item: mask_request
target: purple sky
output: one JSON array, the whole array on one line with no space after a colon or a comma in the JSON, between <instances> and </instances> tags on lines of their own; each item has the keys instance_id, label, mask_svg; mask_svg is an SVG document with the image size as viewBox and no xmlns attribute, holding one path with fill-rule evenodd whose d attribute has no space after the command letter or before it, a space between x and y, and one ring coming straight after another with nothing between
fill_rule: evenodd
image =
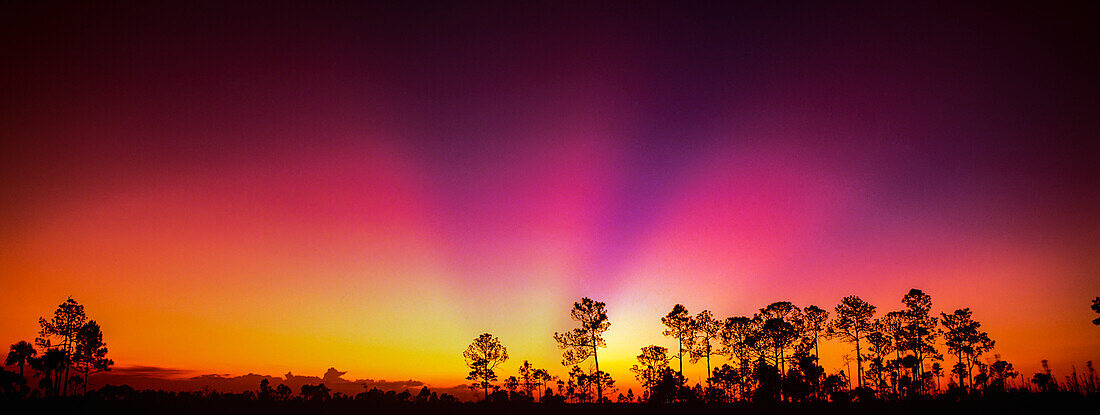
<instances>
[{"instance_id":1,"label":"purple sky","mask_svg":"<svg viewBox=\"0 0 1100 415\"><path fill-rule=\"evenodd\" d=\"M780 299L830 306L849 292L880 299L886 311L909 287L920 286L951 307L973 305L998 333L1005 354L1029 370L1043 356L1068 364L1096 357L1097 335L1069 322L1088 320L1087 300L1100 293L1096 249L1100 244L1100 170L1096 153L1100 15L1097 4L856 2L824 5L762 3L729 9L629 3L580 9L562 4L421 6L315 5L226 6L219 2L185 2L174 6L25 3L2 5L0 34L0 273L0 311L15 323L0 323L0 336L13 341L33 336L33 322L66 296L74 295L105 311L102 323L120 363L223 373L314 371L332 365L350 370L349 378L425 379L436 384L461 382L461 363L449 340L438 340L438 372L341 359L346 349L324 349L315 361L222 361L212 351L179 357L168 345L140 341L143 315L149 294L172 289L166 310L194 317L195 333L216 329L211 316L248 311L247 301L304 309L421 297L464 322L458 344L487 329L504 332L521 324L493 314L487 295L499 295L529 314L532 330L559 330L571 301L589 294L642 319L679 301L741 314ZM651 339L624 323L623 362ZM556 352L518 330L511 333L549 366ZM257 292L262 274L298 289L295 293ZM1020 345L1035 338L1066 338L1066 352L1051 352L1048 344ZM214 293L228 286L256 295L234 303ZM1060 322L1042 336L1023 312ZM364 298L326 298L358 284L370 287ZM553 306L525 305L518 299L530 292L544 293ZM281 359L291 353L273 346L259 357ZM403 285L414 279L440 291ZM250 260L280 268L270 274ZM350 268L364 275L334 277Z\"/></svg>"}]
</instances>

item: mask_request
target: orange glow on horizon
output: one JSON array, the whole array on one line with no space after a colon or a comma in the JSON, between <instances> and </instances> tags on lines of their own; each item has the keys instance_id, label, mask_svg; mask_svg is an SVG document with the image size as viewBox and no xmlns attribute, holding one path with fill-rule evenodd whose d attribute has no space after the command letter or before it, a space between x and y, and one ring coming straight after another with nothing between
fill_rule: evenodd
<instances>
[{"instance_id":1,"label":"orange glow on horizon","mask_svg":"<svg viewBox=\"0 0 1100 415\"><path fill-rule=\"evenodd\" d=\"M629 368L644 345L676 345L663 335L660 320L676 303L720 317L749 316L776 300L830 310L845 296L856 295L878 307L878 316L901 308L901 297L913 287L931 295L935 314L968 306L996 344L993 351L1028 379L1046 358L1059 379L1089 361L1100 362L1100 327L1092 325L1091 300L1100 294L1100 161L1095 150L1100 124L1096 57L1096 6L1080 11L1077 5L934 8L901 1L832 6L728 3L736 11L606 5L582 12L553 3L431 8L362 2L324 7L308 4L258 8L241 3L60 7L49 2L6 2L0 15L10 16L0 53L0 297L0 346L37 337L39 320L72 295L100 325L116 368L139 367L167 376L229 375L320 376L332 366L347 379L414 380L443 389L467 383L462 351L481 332L497 335L512 355L497 375L510 377L524 360L567 378L553 334L573 327L568 310L582 296L606 302L611 325L599 365L625 389L641 394ZM820 349L827 373L839 371L847 345L829 339ZM704 381L705 367L692 363L686 373L691 383Z\"/></svg>"}]
</instances>

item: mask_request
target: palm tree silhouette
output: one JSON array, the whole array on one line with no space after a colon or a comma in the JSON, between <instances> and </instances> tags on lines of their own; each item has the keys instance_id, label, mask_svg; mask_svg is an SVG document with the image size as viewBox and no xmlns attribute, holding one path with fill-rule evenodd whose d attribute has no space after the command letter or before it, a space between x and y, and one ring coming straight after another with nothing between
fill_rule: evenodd
<instances>
[{"instance_id":1,"label":"palm tree silhouette","mask_svg":"<svg viewBox=\"0 0 1100 415\"><path fill-rule=\"evenodd\" d=\"M25 341L20 341L10 346L10 350L5 361L5 365L13 365L18 364L20 377L24 377L24 366L28 361L37 355L37 351L35 350L33 345Z\"/></svg>"},{"instance_id":2,"label":"palm tree silhouette","mask_svg":"<svg viewBox=\"0 0 1100 415\"><path fill-rule=\"evenodd\" d=\"M40 382L40 387L46 390L48 393L59 394L61 383L63 380L64 370L68 365L68 356L62 349L48 349L40 357L30 360L31 366L43 374L43 378Z\"/></svg>"}]
</instances>

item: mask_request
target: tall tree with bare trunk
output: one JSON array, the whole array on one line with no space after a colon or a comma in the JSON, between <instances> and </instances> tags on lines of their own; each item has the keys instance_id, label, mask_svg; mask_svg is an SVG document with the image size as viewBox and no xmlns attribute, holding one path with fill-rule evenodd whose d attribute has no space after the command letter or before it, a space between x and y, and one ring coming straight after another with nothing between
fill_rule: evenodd
<instances>
[{"instance_id":1,"label":"tall tree with bare trunk","mask_svg":"<svg viewBox=\"0 0 1100 415\"><path fill-rule=\"evenodd\" d=\"M597 379L601 378L598 357L598 348L606 347L606 342L601 335L609 329L610 324L607 313L605 303L596 301L584 296L581 301L575 302L570 317L580 325L568 332L554 334L554 338L563 352L562 364L566 366L578 365L589 357L593 357ZM599 403L603 398L603 382L596 382Z\"/></svg>"},{"instance_id":2,"label":"tall tree with bare trunk","mask_svg":"<svg viewBox=\"0 0 1100 415\"><path fill-rule=\"evenodd\" d=\"M711 363L711 357L717 350L716 346L719 341L719 335L725 323L721 320L715 319L709 310L703 310L694 317L694 331L692 345L690 352L690 363L697 363L700 359L705 359L708 374L707 378L708 386L712 384L710 374L713 369Z\"/></svg>"},{"instance_id":3,"label":"tall tree with bare trunk","mask_svg":"<svg viewBox=\"0 0 1100 415\"><path fill-rule=\"evenodd\" d=\"M866 337L873 328L873 318L876 307L855 296L847 296L834 309L836 316L829 326L828 335L846 342L854 344L856 353L857 369L857 383L859 387L863 388L863 374L861 348L860 341Z\"/></svg>"},{"instance_id":4,"label":"tall tree with bare trunk","mask_svg":"<svg viewBox=\"0 0 1100 415\"><path fill-rule=\"evenodd\" d=\"M673 358L677 358L679 362L679 374L683 378L683 350L691 348L694 335L694 320L684 305L680 304L676 304L668 314L660 319L666 328L663 332L664 336L676 339L678 342L678 354Z\"/></svg>"}]
</instances>

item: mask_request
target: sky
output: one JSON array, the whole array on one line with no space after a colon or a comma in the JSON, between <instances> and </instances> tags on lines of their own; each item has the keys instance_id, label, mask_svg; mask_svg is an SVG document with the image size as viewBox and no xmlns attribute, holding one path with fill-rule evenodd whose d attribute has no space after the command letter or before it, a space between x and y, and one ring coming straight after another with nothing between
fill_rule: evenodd
<instances>
[{"instance_id":1,"label":"sky","mask_svg":"<svg viewBox=\"0 0 1100 415\"><path fill-rule=\"evenodd\" d=\"M449 388L466 382L462 350L483 331L498 336L512 355L501 373L511 375L523 359L566 376L552 333L572 328L568 309L583 296L606 302L611 324L599 362L624 388L637 386L628 368L643 345L676 345L661 335L660 318L677 303L723 316L748 315L776 300L831 309L846 295L857 295L887 312L913 287L931 294L936 313L969 306L996 343L995 352L1029 377L1046 358L1059 376L1100 357L1100 331L1088 306L1100 292L1100 171L1097 152L1100 8L1095 4L878 4L752 4L730 9L633 3L594 6L461 4L417 6L271 4L257 8L201 2L135 4L4 3L0 34L0 296L0 341L33 340L39 319L72 295L102 327L119 375L141 376L162 387L190 387L218 377L298 375ZM848 346L831 340L821 348L828 372L838 371ZM689 381L704 381L702 364L685 368Z\"/></svg>"}]
</instances>

